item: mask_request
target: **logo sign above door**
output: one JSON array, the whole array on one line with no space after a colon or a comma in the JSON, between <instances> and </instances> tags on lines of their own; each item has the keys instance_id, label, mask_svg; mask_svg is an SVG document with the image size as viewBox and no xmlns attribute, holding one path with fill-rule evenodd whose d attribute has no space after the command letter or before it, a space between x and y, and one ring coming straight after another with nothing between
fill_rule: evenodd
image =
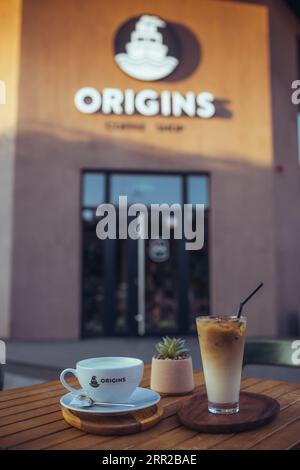
<instances>
[{"instance_id":1,"label":"logo sign above door","mask_svg":"<svg viewBox=\"0 0 300 470\"><path fill-rule=\"evenodd\" d=\"M131 77L139 80L148 81L159 80L171 74L178 65L179 61L178 42L174 33L168 24L163 20L156 16L143 15L134 23L134 29L131 30L132 21L126 22L117 32L115 44L115 60L121 70ZM126 40L126 36L130 37Z\"/></svg>"},{"instance_id":2,"label":"logo sign above door","mask_svg":"<svg viewBox=\"0 0 300 470\"><path fill-rule=\"evenodd\" d=\"M120 26L116 33L113 52L114 60L120 70L132 79L140 81L151 82L165 80L173 76L179 68L187 62L184 57L180 57L181 45L172 24L155 15L143 15L130 19ZM214 116L216 111L214 94L208 91L194 91L188 90L184 93L166 88L162 91L157 91L154 86L136 91L130 85L124 90L108 86L100 90L92 86L84 86L76 91L74 98L75 107L84 114L102 113L108 115L119 115L170 116L174 117L187 116L191 118L210 118ZM196 54L195 50L189 50L187 54Z\"/></svg>"}]
</instances>

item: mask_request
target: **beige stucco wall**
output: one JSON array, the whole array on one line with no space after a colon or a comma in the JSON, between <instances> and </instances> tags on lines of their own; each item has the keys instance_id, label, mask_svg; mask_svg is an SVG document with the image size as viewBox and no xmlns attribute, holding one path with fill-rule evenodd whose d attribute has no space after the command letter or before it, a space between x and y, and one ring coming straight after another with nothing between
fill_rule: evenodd
<instances>
[{"instance_id":1,"label":"beige stucco wall","mask_svg":"<svg viewBox=\"0 0 300 470\"><path fill-rule=\"evenodd\" d=\"M298 107L291 102L291 85L294 80L299 79L299 52L297 40L300 36L299 22L283 2L275 2L269 1L270 11L271 55L272 85L273 125L274 159L274 165L282 165L284 171L274 174L274 182L275 222L274 231L276 235L276 248L277 300L279 311L279 326L281 334L295 335L297 319L300 323L300 168L298 153L297 120Z\"/></svg>"},{"instance_id":2,"label":"beige stucco wall","mask_svg":"<svg viewBox=\"0 0 300 470\"><path fill-rule=\"evenodd\" d=\"M0 261L0 337L3 338L10 336L10 307L11 285L12 247L13 192L15 153L15 145L17 114L18 92L19 64L20 31L21 19L21 0L1 0L0 5L0 36L1 40L0 49L0 80L4 80L6 87L6 104L0 104Z\"/></svg>"},{"instance_id":3,"label":"beige stucco wall","mask_svg":"<svg viewBox=\"0 0 300 470\"><path fill-rule=\"evenodd\" d=\"M232 312L238 303L258 281L263 280L266 288L248 307L250 334L273 336L277 330L273 179L269 52L269 21L267 9L263 6L232 2L163 0L154 6L150 0L144 0L143 9L188 27L197 37L201 45L201 61L193 74L181 81L150 83L155 90L210 91L214 93L220 106L228 110L209 120L182 118L166 120L184 126L183 132L175 134L158 133L156 123L167 123L163 117L84 115L76 110L73 103L74 92L82 86L130 88L137 90L150 86L124 75L114 62L112 48L113 37L119 25L132 16L142 14L139 0L128 2L114 0L109 3L87 0L81 2L81 8L74 8L73 0L44 2L26 0L23 13L21 67L14 221L14 251L12 303L12 335L16 338L74 338L80 335L80 172L82 168L197 171L208 171L211 177L210 276L212 313ZM141 121L147 125L147 131L143 133L107 130L107 120L115 122Z\"/></svg>"}]
</instances>

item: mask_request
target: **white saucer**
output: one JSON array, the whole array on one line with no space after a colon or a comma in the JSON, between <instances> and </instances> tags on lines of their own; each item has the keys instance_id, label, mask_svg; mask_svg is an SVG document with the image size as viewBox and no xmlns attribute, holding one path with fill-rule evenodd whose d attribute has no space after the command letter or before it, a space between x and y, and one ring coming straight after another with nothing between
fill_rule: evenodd
<instances>
[{"instance_id":1,"label":"white saucer","mask_svg":"<svg viewBox=\"0 0 300 470\"><path fill-rule=\"evenodd\" d=\"M85 408L78 406L74 405L70 405L70 403L77 394L82 394L84 390L78 390L78 392L72 392L68 393L60 398L60 403L66 408L78 412L94 414L105 415L111 414L130 413L139 410L147 408L154 405L160 401L160 395L156 392L146 388L139 387L138 386L126 403L134 404L136 406L130 408L123 406L103 406L95 405L89 408Z\"/></svg>"}]
</instances>

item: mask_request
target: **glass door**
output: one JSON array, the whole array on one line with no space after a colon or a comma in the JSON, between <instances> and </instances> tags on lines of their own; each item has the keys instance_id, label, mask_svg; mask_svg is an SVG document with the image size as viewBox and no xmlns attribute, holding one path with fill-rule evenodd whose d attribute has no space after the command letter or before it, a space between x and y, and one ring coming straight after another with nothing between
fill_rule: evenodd
<instances>
[{"instance_id":1,"label":"glass door","mask_svg":"<svg viewBox=\"0 0 300 470\"><path fill-rule=\"evenodd\" d=\"M83 336L116 335L142 335L187 334L194 329L194 316L209 313L208 240L208 178L202 175L123 173L107 173L85 172L83 176L82 239L83 266L82 285ZM99 240L96 236L96 226L99 218L95 216L97 206L103 202L110 202L115 206L117 215L117 228L119 220L118 205L120 196L127 196L128 207L134 203L142 203L148 208L153 204L205 203L205 247L199 251L185 251L185 239L174 239L173 234L177 218L170 219L170 239L122 239L117 235L117 239ZM151 220L148 216L147 226L149 235L151 232ZM132 221L128 217L128 224Z\"/></svg>"},{"instance_id":2,"label":"glass door","mask_svg":"<svg viewBox=\"0 0 300 470\"><path fill-rule=\"evenodd\" d=\"M127 319L131 324L130 332L142 335L149 334L178 333L180 324L179 317L178 244L178 240L173 240L171 235L171 240L146 240L142 239L126 241L127 249L131 253L127 258L128 270L130 274L128 289L129 296L126 308L117 312L123 319L127 314ZM110 178L110 199L114 206L118 204L119 196L127 196L128 206L135 203L141 203L150 209L150 204L170 204L177 203L182 204L183 196L182 177L177 175L120 174L113 174ZM147 229L151 234L151 223L149 219ZM117 290L117 298L120 294L120 286Z\"/></svg>"}]
</instances>

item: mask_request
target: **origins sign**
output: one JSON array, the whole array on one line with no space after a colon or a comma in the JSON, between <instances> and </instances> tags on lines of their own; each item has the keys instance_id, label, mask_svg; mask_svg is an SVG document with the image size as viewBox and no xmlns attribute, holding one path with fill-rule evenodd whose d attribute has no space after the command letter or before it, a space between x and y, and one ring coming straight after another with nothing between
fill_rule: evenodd
<instances>
[{"instance_id":1,"label":"origins sign","mask_svg":"<svg viewBox=\"0 0 300 470\"><path fill-rule=\"evenodd\" d=\"M101 91L91 87L83 87L76 92L74 98L74 104L79 111L86 114L91 114L100 112L104 114L129 115L139 114L146 116L155 116L159 115L179 117L183 115L190 117L211 118L215 113L214 95L206 91L199 92L189 91L183 94L178 91L171 91L165 90L159 93L155 89L147 88L136 92L132 89L105 88ZM176 36L170 26L163 20L157 16L143 15L138 18L130 20L120 27L116 35L114 58L120 69L129 76L138 80L149 81L161 80L174 72L180 62L179 49Z\"/></svg>"},{"instance_id":2,"label":"origins sign","mask_svg":"<svg viewBox=\"0 0 300 470\"><path fill-rule=\"evenodd\" d=\"M100 112L105 114L130 115L137 113L146 116L157 116L157 115L178 117L184 115L191 117L211 118L215 113L214 94L207 92L203 92L196 94L190 91L184 95L176 91L171 92L166 90L159 93L153 89L146 89L136 92L130 88L124 91L116 88L106 88L101 92L94 88L90 87L84 87L77 91L75 95L74 102L77 109L83 113L90 114Z\"/></svg>"}]
</instances>

